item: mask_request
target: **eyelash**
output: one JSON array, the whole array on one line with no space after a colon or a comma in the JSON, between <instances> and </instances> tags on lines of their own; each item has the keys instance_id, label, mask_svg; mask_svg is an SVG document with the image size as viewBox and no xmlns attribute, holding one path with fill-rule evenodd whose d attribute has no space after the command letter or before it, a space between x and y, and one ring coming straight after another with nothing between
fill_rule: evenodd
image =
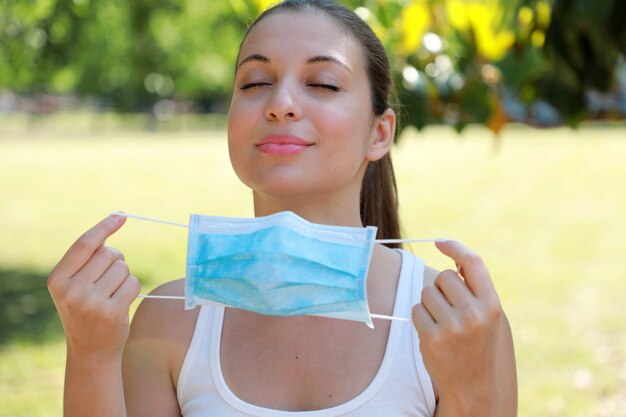
<instances>
[{"instance_id":1,"label":"eyelash","mask_svg":"<svg viewBox=\"0 0 626 417\"><path fill-rule=\"evenodd\" d=\"M336 86L328 84L321 84L316 83L312 84L309 84L309 86L313 87L326 89L335 92L339 92L340 90L340 88Z\"/></svg>"},{"instance_id":2,"label":"eyelash","mask_svg":"<svg viewBox=\"0 0 626 417\"><path fill-rule=\"evenodd\" d=\"M264 86L265 85L269 85L269 83L261 82L255 82L253 83L248 83L241 86L240 89L244 91L254 87Z\"/></svg>"},{"instance_id":3,"label":"eyelash","mask_svg":"<svg viewBox=\"0 0 626 417\"><path fill-rule=\"evenodd\" d=\"M308 84L308 86L316 88L320 88L328 90L334 92L339 92L340 88L336 86L328 84L314 83L310 84ZM257 82L253 83L249 83L245 84L240 87L241 90L245 91L251 88L263 86L268 85L270 85L270 83L260 82Z\"/></svg>"}]
</instances>

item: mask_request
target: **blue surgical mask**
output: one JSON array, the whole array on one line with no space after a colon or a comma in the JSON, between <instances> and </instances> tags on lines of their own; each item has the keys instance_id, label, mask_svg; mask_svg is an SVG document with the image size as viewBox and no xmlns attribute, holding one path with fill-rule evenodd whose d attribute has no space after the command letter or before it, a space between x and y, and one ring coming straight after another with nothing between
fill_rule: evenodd
<instances>
[{"instance_id":1,"label":"blue surgical mask","mask_svg":"<svg viewBox=\"0 0 626 417\"><path fill-rule=\"evenodd\" d=\"M374 242L390 243L390 240L380 241L375 240L377 228L373 226L363 228L313 224L291 212L281 212L269 216L252 218L231 218L191 214L189 226L185 288L185 309L192 309L198 304L218 304L247 310L262 314L279 316L310 315L361 321L373 328L372 318L392 318L386 316L371 314L367 299L366 283ZM153 220L136 216L121 214L130 217ZM423 239L414 241L431 241L434 239Z\"/></svg>"},{"instance_id":2,"label":"blue surgical mask","mask_svg":"<svg viewBox=\"0 0 626 417\"><path fill-rule=\"evenodd\" d=\"M206 301L211 301L268 315L288 316L305 314L356 320L372 325L367 301L366 280L377 227L357 228L321 225L311 223L290 212L281 212L270 216L245 219L192 215L189 226L186 284L185 288L186 308L191 308Z\"/></svg>"}]
</instances>

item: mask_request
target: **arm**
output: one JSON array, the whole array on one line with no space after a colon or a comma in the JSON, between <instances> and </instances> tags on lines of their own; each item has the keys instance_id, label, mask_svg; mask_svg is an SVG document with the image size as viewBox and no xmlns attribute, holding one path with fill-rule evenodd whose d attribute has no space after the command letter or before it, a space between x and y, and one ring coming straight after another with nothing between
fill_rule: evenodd
<instances>
[{"instance_id":1,"label":"arm","mask_svg":"<svg viewBox=\"0 0 626 417\"><path fill-rule=\"evenodd\" d=\"M104 246L106 238L116 232L124 223L125 218L117 216L110 216L84 234L73 244L51 273L48 282L48 287L62 322L67 342L67 358L64 395L64 416L122 417L126 416L122 385L121 364L123 347L129 331L129 307L139 292L139 282L130 273L122 254L115 250Z\"/></svg>"},{"instance_id":2,"label":"arm","mask_svg":"<svg viewBox=\"0 0 626 417\"><path fill-rule=\"evenodd\" d=\"M121 357L97 358L89 358L73 355L68 351L65 377L64 400L64 417L81 416L105 416L126 417L126 412L122 386Z\"/></svg>"},{"instance_id":3,"label":"arm","mask_svg":"<svg viewBox=\"0 0 626 417\"><path fill-rule=\"evenodd\" d=\"M459 267L459 273L447 270L439 274L432 285L425 285L422 294L422 303L414 306L413 319L421 341L420 347L427 368L439 395L436 416L441 417L479 416L484 417L514 417L517 413L517 390L515 364L511 331L488 273L480 257L458 242L437 242L437 247L456 262Z\"/></svg>"},{"instance_id":4,"label":"arm","mask_svg":"<svg viewBox=\"0 0 626 417\"><path fill-rule=\"evenodd\" d=\"M181 415L176 393L179 372L191 341L199 309L186 311L182 300L166 300L144 299L134 316L129 337L124 351L123 364L123 376L126 404L129 416L171 417ZM183 280L168 283L151 292L156 295L183 295Z\"/></svg>"}]
</instances>

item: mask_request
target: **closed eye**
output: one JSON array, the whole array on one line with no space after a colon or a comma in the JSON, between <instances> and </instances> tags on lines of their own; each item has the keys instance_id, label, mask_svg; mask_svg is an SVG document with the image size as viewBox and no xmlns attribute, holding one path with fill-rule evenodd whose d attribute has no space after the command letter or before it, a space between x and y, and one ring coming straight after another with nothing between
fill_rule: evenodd
<instances>
[{"instance_id":1,"label":"closed eye","mask_svg":"<svg viewBox=\"0 0 626 417\"><path fill-rule=\"evenodd\" d=\"M336 86L328 84L314 83L308 85L311 87L318 88L329 90L335 92L341 91L340 90L340 88Z\"/></svg>"},{"instance_id":2,"label":"closed eye","mask_svg":"<svg viewBox=\"0 0 626 417\"><path fill-rule=\"evenodd\" d=\"M264 82L252 82L254 83L249 83L245 84L240 87L241 90L245 91L252 88L259 87L263 86L270 85L270 83Z\"/></svg>"}]
</instances>

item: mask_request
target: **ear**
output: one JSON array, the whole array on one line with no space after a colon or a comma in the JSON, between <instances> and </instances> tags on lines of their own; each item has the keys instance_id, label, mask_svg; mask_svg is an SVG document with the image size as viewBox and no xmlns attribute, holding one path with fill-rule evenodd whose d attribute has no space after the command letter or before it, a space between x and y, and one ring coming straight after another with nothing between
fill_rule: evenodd
<instances>
[{"instance_id":1,"label":"ear","mask_svg":"<svg viewBox=\"0 0 626 417\"><path fill-rule=\"evenodd\" d=\"M375 161L380 159L389 152L394 139L396 123L396 116L394 111L389 107L383 114L375 117L372 135L372 139L369 144L366 154L366 159L369 161Z\"/></svg>"}]
</instances>

